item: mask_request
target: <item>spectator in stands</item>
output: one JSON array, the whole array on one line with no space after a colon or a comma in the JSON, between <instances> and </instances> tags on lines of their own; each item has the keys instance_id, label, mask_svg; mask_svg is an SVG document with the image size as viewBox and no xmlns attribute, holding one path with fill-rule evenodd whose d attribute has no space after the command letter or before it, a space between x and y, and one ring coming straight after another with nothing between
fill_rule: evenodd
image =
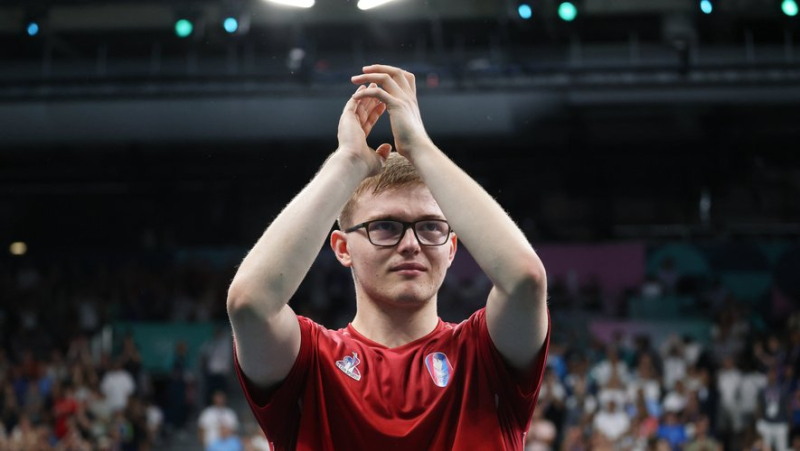
<instances>
[{"instance_id":1,"label":"spectator in stands","mask_svg":"<svg viewBox=\"0 0 800 451\"><path fill-rule=\"evenodd\" d=\"M707 417L700 417L694 424L694 438L687 443L684 447L684 451L722 451L723 448L721 443L709 435L709 421Z\"/></svg>"},{"instance_id":2,"label":"spectator in stands","mask_svg":"<svg viewBox=\"0 0 800 451\"><path fill-rule=\"evenodd\" d=\"M642 390L648 405L655 403L660 403L662 391L661 388L661 378L658 373L649 353L642 353L639 359L638 365L635 371L635 376L632 381L628 386L628 399L632 400L635 399L638 390Z\"/></svg>"},{"instance_id":3,"label":"spectator in stands","mask_svg":"<svg viewBox=\"0 0 800 451\"><path fill-rule=\"evenodd\" d=\"M98 385L91 388L91 393L86 404L86 409L96 421L101 424L106 425L110 423L114 414L114 409L111 403ZM104 433L106 428L101 428L101 432Z\"/></svg>"},{"instance_id":4,"label":"spectator in stands","mask_svg":"<svg viewBox=\"0 0 800 451\"><path fill-rule=\"evenodd\" d=\"M632 362L632 367L638 370L640 367L640 361L644 358L648 358L655 374L659 376L663 371L663 363L658 352L652 347L650 335L644 334L637 334L634 339L634 354ZM660 384L660 376L658 378Z\"/></svg>"},{"instance_id":5,"label":"spectator in stands","mask_svg":"<svg viewBox=\"0 0 800 451\"><path fill-rule=\"evenodd\" d=\"M584 390L588 391L592 391L593 389L592 381L589 375L589 362L583 354L577 354L572 356L569 361L567 374L564 378L564 385L568 394L574 393L576 386L581 385Z\"/></svg>"},{"instance_id":6,"label":"spectator in stands","mask_svg":"<svg viewBox=\"0 0 800 451\"><path fill-rule=\"evenodd\" d=\"M590 423L590 419L597 409L597 399L589 392L588 381L586 378L576 379L573 380L571 391L565 402L565 411L563 425L567 427L577 426L582 427L586 425L586 423Z\"/></svg>"},{"instance_id":7,"label":"spectator in stands","mask_svg":"<svg viewBox=\"0 0 800 451\"><path fill-rule=\"evenodd\" d=\"M642 390L638 390L636 402L632 406L628 414L631 419L631 427L629 431L630 440L628 442L633 449L644 449L649 441L656 436L659 426L658 417L652 413L645 400Z\"/></svg>"},{"instance_id":8,"label":"spectator in stands","mask_svg":"<svg viewBox=\"0 0 800 451\"><path fill-rule=\"evenodd\" d=\"M543 414L551 421L556 424L561 424L563 420L565 409L566 391L563 385L560 381L555 371L552 367L547 367L545 373L542 384L540 388L538 403L538 408L544 410Z\"/></svg>"},{"instance_id":9,"label":"spectator in stands","mask_svg":"<svg viewBox=\"0 0 800 451\"><path fill-rule=\"evenodd\" d=\"M129 334L124 337L121 352L119 358L120 363L122 367L132 378L135 384L135 387L140 387L142 384L142 357L132 335Z\"/></svg>"},{"instance_id":10,"label":"spectator in stands","mask_svg":"<svg viewBox=\"0 0 800 451\"><path fill-rule=\"evenodd\" d=\"M159 441L164 420L164 415L162 410L151 401L153 400L148 398L143 401L145 411L148 442L155 445Z\"/></svg>"},{"instance_id":11,"label":"spectator in stands","mask_svg":"<svg viewBox=\"0 0 800 451\"><path fill-rule=\"evenodd\" d=\"M667 411L664 415L663 423L659 427L657 434L659 438L666 440L670 445L673 451L678 451L688 438L685 425L680 422L677 413Z\"/></svg>"},{"instance_id":12,"label":"spectator in stands","mask_svg":"<svg viewBox=\"0 0 800 451\"><path fill-rule=\"evenodd\" d=\"M617 349L613 346L606 346L606 352L605 359L594 366L591 371L591 375L594 382L600 387L606 386L611 378L612 372L616 374L623 384L628 382L630 377L627 365L619 356Z\"/></svg>"},{"instance_id":13,"label":"spectator in stands","mask_svg":"<svg viewBox=\"0 0 800 451\"><path fill-rule=\"evenodd\" d=\"M110 370L104 374L100 383L100 388L108 401L112 410L124 410L127 404L128 397L132 395L135 391L136 386L133 378L128 372L123 369L122 361L114 359Z\"/></svg>"},{"instance_id":14,"label":"spectator in stands","mask_svg":"<svg viewBox=\"0 0 800 451\"><path fill-rule=\"evenodd\" d=\"M607 384L599 389L597 396L598 402L600 406L607 406L611 400L613 401L619 410L624 410L629 398L625 386L617 374L615 369L614 370Z\"/></svg>"},{"instance_id":15,"label":"spectator in stands","mask_svg":"<svg viewBox=\"0 0 800 451\"><path fill-rule=\"evenodd\" d=\"M789 437L789 395L778 379L778 366L772 366L767 373L767 384L760 392L758 398L758 411L757 430L764 441L772 450L782 451L788 449Z\"/></svg>"},{"instance_id":16,"label":"spectator in stands","mask_svg":"<svg viewBox=\"0 0 800 451\"><path fill-rule=\"evenodd\" d=\"M57 383L53 388L53 396L52 405L53 416L55 420L54 433L57 439L61 439L68 433L68 422L84 408L77 401L74 396L74 390L71 384L68 383L63 386Z\"/></svg>"},{"instance_id":17,"label":"spectator in stands","mask_svg":"<svg viewBox=\"0 0 800 451\"><path fill-rule=\"evenodd\" d=\"M2 395L2 405L0 405L0 420L5 428L6 431L10 433L16 425L18 423L21 412L13 386L9 383L4 383Z\"/></svg>"},{"instance_id":18,"label":"spectator in stands","mask_svg":"<svg viewBox=\"0 0 800 451\"><path fill-rule=\"evenodd\" d=\"M202 365L204 370L205 384L205 391L204 402L207 404L212 402L213 393L220 391L228 394L227 380L233 370L233 348L232 338L230 332L225 330L221 327L216 327L212 338L204 344L201 354Z\"/></svg>"},{"instance_id":19,"label":"spectator in stands","mask_svg":"<svg viewBox=\"0 0 800 451\"><path fill-rule=\"evenodd\" d=\"M712 349L716 364L720 364L727 357L737 358L741 355L745 348L745 342L744 338L748 331L748 326L739 319L739 315L737 309L732 305L728 305L721 313L717 322L712 329L713 344Z\"/></svg>"},{"instance_id":20,"label":"spectator in stands","mask_svg":"<svg viewBox=\"0 0 800 451\"><path fill-rule=\"evenodd\" d=\"M723 361L722 366L717 374L717 388L720 394L719 403L719 412L717 429L724 435L741 432L742 426L742 420L739 406L740 390L743 376L741 371L736 365L733 356L726 356Z\"/></svg>"},{"instance_id":21,"label":"spectator in stands","mask_svg":"<svg viewBox=\"0 0 800 451\"><path fill-rule=\"evenodd\" d=\"M596 432L600 433L604 438L613 443L624 436L628 431L630 427L630 420L628 416L619 406L615 399L608 399L606 403L601 403L601 410L595 416L593 422L593 426Z\"/></svg>"},{"instance_id":22,"label":"spectator in stands","mask_svg":"<svg viewBox=\"0 0 800 451\"><path fill-rule=\"evenodd\" d=\"M273 450L265 434L261 428L257 424L253 426L255 430L250 434L244 442L244 447L245 451L273 451Z\"/></svg>"},{"instance_id":23,"label":"spectator in stands","mask_svg":"<svg viewBox=\"0 0 800 451\"><path fill-rule=\"evenodd\" d=\"M544 417L545 410L538 405L534 411L531 423L526 436L525 445L525 451L548 451L552 449L555 442L558 430L555 423Z\"/></svg>"},{"instance_id":24,"label":"spectator in stands","mask_svg":"<svg viewBox=\"0 0 800 451\"><path fill-rule=\"evenodd\" d=\"M791 424L790 425L792 437L800 436L800 387L797 387L793 392L791 399L789 408L790 420ZM793 439L793 447L794 445L794 437Z\"/></svg>"},{"instance_id":25,"label":"spectator in stands","mask_svg":"<svg viewBox=\"0 0 800 451\"><path fill-rule=\"evenodd\" d=\"M704 411L697 391L687 391L687 404L680 414L680 420L691 429L695 423L703 417L707 417L708 414Z\"/></svg>"},{"instance_id":26,"label":"spectator in stands","mask_svg":"<svg viewBox=\"0 0 800 451\"><path fill-rule=\"evenodd\" d=\"M681 348L681 343L676 339L670 340L672 343L663 359L664 365L663 384L665 389L672 389L676 381L683 379L686 377L688 365Z\"/></svg>"},{"instance_id":27,"label":"spectator in stands","mask_svg":"<svg viewBox=\"0 0 800 451\"><path fill-rule=\"evenodd\" d=\"M27 415L23 414L22 413L17 424L12 430L9 441L12 449L25 450L35 450L40 448L40 437L37 431Z\"/></svg>"},{"instance_id":28,"label":"spectator in stands","mask_svg":"<svg viewBox=\"0 0 800 451\"><path fill-rule=\"evenodd\" d=\"M32 379L28 381L26 393L24 399L24 403L22 407L23 412L28 416L33 423L37 423L41 420L45 410L45 404L46 398L41 392L39 384L37 379Z\"/></svg>"},{"instance_id":29,"label":"spectator in stands","mask_svg":"<svg viewBox=\"0 0 800 451\"><path fill-rule=\"evenodd\" d=\"M89 441L85 440L80 428L75 417L70 417L65 420L63 434L59 439L54 448L55 451L90 451L93 449ZM136 450L139 451L145 451L143 450Z\"/></svg>"},{"instance_id":30,"label":"spectator in stands","mask_svg":"<svg viewBox=\"0 0 800 451\"><path fill-rule=\"evenodd\" d=\"M216 441L221 435L225 426L232 431L236 431L239 424L238 417L234 411L226 405L227 401L226 395L222 391L218 391L213 394L213 399L212 404L201 411L198 421L198 431L204 447L207 447Z\"/></svg>"},{"instance_id":31,"label":"spectator in stands","mask_svg":"<svg viewBox=\"0 0 800 451\"><path fill-rule=\"evenodd\" d=\"M189 414L190 406L188 396L188 389L191 377L191 373L188 367L188 348L185 342L180 341L176 343L174 355L172 356L171 369L167 385L167 403L166 420L169 426L179 430L183 429Z\"/></svg>"},{"instance_id":32,"label":"spectator in stands","mask_svg":"<svg viewBox=\"0 0 800 451\"><path fill-rule=\"evenodd\" d=\"M244 443L231 427L226 424L221 424L219 431L219 436L212 442L205 447L206 451L244 451Z\"/></svg>"},{"instance_id":33,"label":"spectator in stands","mask_svg":"<svg viewBox=\"0 0 800 451\"><path fill-rule=\"evenodd\" d=\"M759 393L767 387L768 380L766 375L759 371L754 361L748 360L739 389L739 410L743 423L747 425L754 425L758 415L759 397Z\"/></svg>"},{"instance_id":34,"label":"spectator in stands","mask_svg":"<svg viewBox=\"0 0 800 451\"><path fill-rule=\"evenodd\" d=\"M679 414L685 409L689 401L689 395L682 380L677 380L673 389L667 393L662 402L664 411Z\"/></svg>"}]
</instances>

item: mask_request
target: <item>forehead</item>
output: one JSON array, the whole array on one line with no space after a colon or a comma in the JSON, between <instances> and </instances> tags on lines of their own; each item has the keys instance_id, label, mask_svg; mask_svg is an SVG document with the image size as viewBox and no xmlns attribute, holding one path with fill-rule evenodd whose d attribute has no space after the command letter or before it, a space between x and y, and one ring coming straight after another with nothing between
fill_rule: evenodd
<instances>
[{"instance_id":1,"label":"forehead","mask_svg":"<svg viewBox=\"0 0 800 451\"><path fill-rule=\"evenodd\" d=\"M412 220L423 217L431 217L444 219L444 215L427 187L422 186L388 190L378 194L366 193L360 197L353 211L353 217L356 222L361 222L376 219L389 217L402 220Z\"/></svg>"}]
</instances>

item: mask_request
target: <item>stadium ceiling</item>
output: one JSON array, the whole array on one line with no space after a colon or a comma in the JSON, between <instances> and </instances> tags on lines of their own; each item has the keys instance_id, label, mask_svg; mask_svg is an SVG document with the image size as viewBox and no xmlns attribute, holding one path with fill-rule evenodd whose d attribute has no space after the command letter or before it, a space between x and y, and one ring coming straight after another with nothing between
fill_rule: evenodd
<instances>
[{"instance_id":1,"label":"stadium ceiling","mask_svg":"<svg viewBox=\"0 0 800 451\"><path fill-rule=\"evenodd\" d=\"M468 20L472 19L503 20L518 18L517 9L521 1L514 0L396 0L373 10L360 11L353 0L318 0L311 9L295 9L261 0L237 1L233 0L213 1L168 1L152 2L69 0L36 2L16 0L0 3L0 33L15 33L21 30L26 17L33 15L47 18L52 31L116 31L170 27L178 13L189 13L212 21L234 11L249 14L254 25L301 21L305 24L326 23L356 23L373 20L402 22L433 19L450 20ZM576 5L584 16L698 13L698 3L693 0L577 0ZM780 0L743 0L736 2L720 2L719 9L724 13L753 16L778 14ZM544 0L531 3L535 15L556 11L560 0ZM555 14L544 14L550 18Z\"/></svg>"}]
</instances>

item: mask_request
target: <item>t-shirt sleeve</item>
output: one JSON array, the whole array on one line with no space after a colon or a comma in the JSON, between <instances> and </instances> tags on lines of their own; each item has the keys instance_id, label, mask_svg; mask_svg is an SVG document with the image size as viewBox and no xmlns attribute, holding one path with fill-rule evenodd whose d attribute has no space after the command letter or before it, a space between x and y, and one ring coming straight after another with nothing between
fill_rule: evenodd
<instances>
[{"instance_id":1,"label":"t-shirt sleeve","mask_svg":"<svg viewBox=\"0 0 800 451\"><path fill-rule=\"evenodd\" d=\"M301 340L300 349L294 365L285 379L273 389L266 391L254 387L244 374L238 361L235 344L233 348L234 366L247 401L257 420L271 442L287 444L285 448L292 449L296 434L299 421L301 405L301 398L313 359L314 350L316 346L314 342L316 335L314 331L317 326L313 321L301 316L297 316L301 332Z\"/></svg>"},{"instance_id":2,"label":"t-shirt sleeve","mask_svg":"<svg viewBox=\"0 0 800 451\"><path fill-rule=\"evenodd\" d=\"M508 414L508 420L514 422L517 427L527 429L537 400L545 368L550 338L550 317L548 312L547 334L538 355L528 370L523 371L510 367L497 349L490 336L486 322L485 307L473 314L469 320L474 329L473 336L477 336L477 344L479 361L498 398L498 409L502 417Z\"/></svg>"}]
</instances>

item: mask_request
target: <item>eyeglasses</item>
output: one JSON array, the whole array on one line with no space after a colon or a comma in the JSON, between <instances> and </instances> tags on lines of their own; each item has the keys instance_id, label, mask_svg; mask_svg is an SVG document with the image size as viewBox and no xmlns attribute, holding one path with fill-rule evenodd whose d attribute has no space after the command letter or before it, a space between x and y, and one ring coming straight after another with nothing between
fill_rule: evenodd
<instances>
[{"instance_id":1,"label":"eyeglasses","mask_svg":"<svg viewBox=\"0 0 800 451\"><path fill-rule=\"evenodd\" d=\"M345 233L350 233L362 228L366 230L369 241L375 246L390 247L397 245L402 239L407 229L411 228L413 230L417 240L421 245L428 246L439 246L446 243L452 230L446 220L430 219L425 219L412 222L407 222L392 220L378 220L368 221L354 226L346 230Z\"/></svg>"}]
</instances>

